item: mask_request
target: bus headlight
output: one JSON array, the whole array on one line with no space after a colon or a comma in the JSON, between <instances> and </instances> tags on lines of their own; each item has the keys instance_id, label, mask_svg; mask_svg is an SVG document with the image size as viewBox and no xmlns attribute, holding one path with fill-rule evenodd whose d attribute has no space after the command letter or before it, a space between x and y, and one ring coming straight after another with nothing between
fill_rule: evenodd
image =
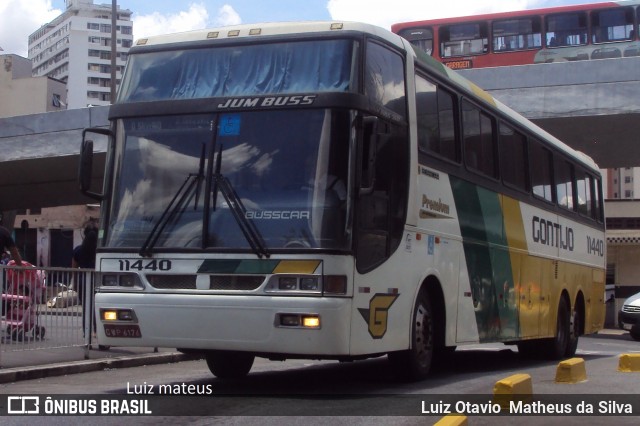
<instances>
[{"instance_id":1,"label":"bus headlight","mask_svg":"<svg viewBox=\"0 0 640 426\"><path fill-rule=\"evenodd\" d=\"M328 295L347 295L347 277L343 275L309 276L287 275L273 275L264 290L268 293L293 294Z\"/></svg>"},{"instance_id":2,"label":"bus headlight","mask_svg":"<svg viewBox=\"0 0 640 426\"><path fill-rule=\"evenodd\" d=\"M98 282L100 287L109 287L126 288L139 290L144 288L137 274L123 273L104 273L101 274Z\"/></svg>"}]
</instances>

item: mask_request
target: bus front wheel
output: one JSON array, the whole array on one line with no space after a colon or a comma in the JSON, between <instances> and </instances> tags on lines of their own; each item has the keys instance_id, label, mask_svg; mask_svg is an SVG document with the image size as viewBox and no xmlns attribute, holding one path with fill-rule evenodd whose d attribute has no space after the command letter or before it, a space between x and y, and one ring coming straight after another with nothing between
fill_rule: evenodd
<instances>
[{"instance_id":1,"label":"bus front wheel","mask_svg":"<svg viewBox=\"0 0 640 426\"><path fill-rule=\"evenodd\" d=\"M410 349L396 352L392 352L388 354L388 359L396 375L403 380L420 380L426 378L429 372L432 363L434 352L434 324L433 320L434 316L430 300L425 291L421 291L416 303L414 310L411 334L412 344Z\"/></svg>"},{"instance_id":2,"label":"bus front wheel","mask_svg":"<svg viewBox=\"0 0 640 426\"><path fill-rule=\"evenodd\" d=\"M243 352L223 351L214 351L206 354L205 358L206 358L207 365L212 374L221 379L235 379L245 377L249 372L253 364L255 357L253 354Z\"/></svg>"}]
</instances>

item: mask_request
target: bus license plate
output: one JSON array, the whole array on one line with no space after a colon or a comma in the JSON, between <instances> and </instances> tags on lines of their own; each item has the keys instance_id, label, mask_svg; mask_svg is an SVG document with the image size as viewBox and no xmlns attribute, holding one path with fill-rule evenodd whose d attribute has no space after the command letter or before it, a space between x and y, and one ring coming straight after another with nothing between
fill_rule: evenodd
<instances>
[{"instance_id":1,"label":"bus license plate","mask_svg":"<svg viewBox=\"0 0 640 426\"><path fill-rule=\"evenodd\" d=\"M140 338L142 337L139 325L123 324L105 324L104 327L106 337L117 338Z\"/></svg>"}]
</instances>

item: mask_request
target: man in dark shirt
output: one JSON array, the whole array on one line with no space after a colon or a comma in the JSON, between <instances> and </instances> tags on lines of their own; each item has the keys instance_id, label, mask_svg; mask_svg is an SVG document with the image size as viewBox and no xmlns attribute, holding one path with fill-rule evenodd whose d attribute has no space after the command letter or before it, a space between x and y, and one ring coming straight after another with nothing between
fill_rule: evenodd
<instances>
[{"instance_id":1,"label":"man in dark shirt","mask_svg":"<svg viewBox=\"0 0 640 426\"><path fill-rule=\"evenodd\" d=\"M12 258L17 266L22 266L22 259L19 252L17 247L8 229L0 225L0 250L2 251L9 250Z\"/></svg>"}]
</instances>

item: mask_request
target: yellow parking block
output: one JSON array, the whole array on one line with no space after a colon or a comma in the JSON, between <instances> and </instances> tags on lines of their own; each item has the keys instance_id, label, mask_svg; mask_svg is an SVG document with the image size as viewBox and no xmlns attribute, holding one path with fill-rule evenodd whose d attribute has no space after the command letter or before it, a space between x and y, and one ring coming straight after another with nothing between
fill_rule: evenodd
<instances>
[{"instance_id":1,"label":"yellow parking block","mask_svg":"<svg viewBox=\"0 0 640 426\"><path fill-rule=\"evenodd\" d=\"M636 353L632 354L621 354L619 360L619 364L618 371L625 372L640 372L640 353Z\"/></svg>"},{"instance_id":2,"label":"yellow parking block","mask_svg":"<svg viewBox=\"0 0 640 426\"><path fill-rule=\"evenodd\" d=\"M510 376L497 382L494 386L494 397L493 401L498 404L504 409L508 409L510 401L516 401L531 402L533 394L531 376L527 374L522 373Z\"/></svg>"},{"instance_id":3,"label":"yellow parking block","mask_svg":"<svg viewBox=\"0 0 640 426\"><path fill-rule=\"evenodd\" d=\"M461 414L455 414L451 413L444 417L434 424L434 426L465 426L468 424L467 417Z\"/></svg>"},{"instance_id":4,"label":"yellow parking block","mask_svg":"<svg viewBox=\"0 0 640 426\"><path fill-rule=\"evenodd\" d=\"M586 369L584 359L580 358L571 358L563 361L558 364L556 372L555 381L557 383L569 383L571 384L581 382L587 380Z\"/></svg>"}]
</instances>

